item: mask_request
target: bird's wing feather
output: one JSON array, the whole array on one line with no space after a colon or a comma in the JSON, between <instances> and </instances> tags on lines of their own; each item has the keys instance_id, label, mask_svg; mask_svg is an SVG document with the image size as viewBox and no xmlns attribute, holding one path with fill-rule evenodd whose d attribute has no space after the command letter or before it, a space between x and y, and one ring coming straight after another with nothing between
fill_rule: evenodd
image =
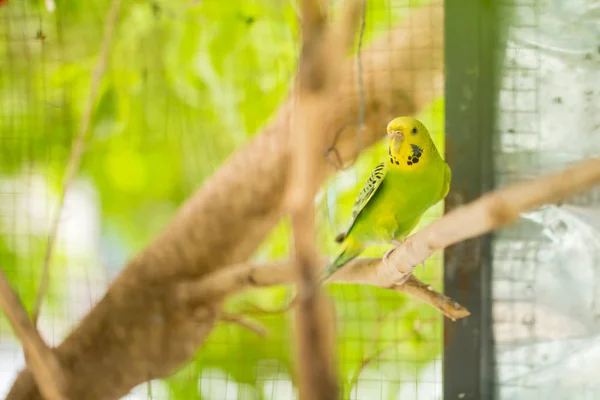
<instances>
[{"instance_id":1,"label":"bird's wing feather","mask_svg":"<svg viewBox=\"0 0 600 400\"><path fill-rule=\"evenodd\" d=\"M348 228L345 233L339 235L336 239L337 243L343 241L355 222L358 216L378 189L386 176L387 168L384 161L383 163L378 164L371 173L357 197L353 206L352 213L352 220Z\"/></svg>"},{"instance_id":2,"label":"bird's wing feather","mask_svg":"<svg viewBox=\"0 0 600 400\"><path fill-rule=\"evenodd\" d=\"M352 217L354 220L369 201L380 185L382 183L387 171L384 161L383 163L378 164L371 173L357 197L353 206L352 213Z\"/></svg>"}]
</instances>

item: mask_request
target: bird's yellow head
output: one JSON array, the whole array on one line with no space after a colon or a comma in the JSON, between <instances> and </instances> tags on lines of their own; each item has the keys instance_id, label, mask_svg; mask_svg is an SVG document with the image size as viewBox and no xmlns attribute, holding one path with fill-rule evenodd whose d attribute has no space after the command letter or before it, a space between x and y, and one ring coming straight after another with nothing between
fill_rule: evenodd
<instances>
[{"instance_id":1,"label":"bird's yellow head","mask_svg":"<svg viewBox=\"0 0 600 400\"><path fill-rule=\"evenodd\" d=\"M414 169L427 163L435 157L440 157L427 129L419 120L411 117L399 117L392 120L387 127L387 131L389 139L388 162L390 165L401 169Z\"/></svg>"}]
</instances>

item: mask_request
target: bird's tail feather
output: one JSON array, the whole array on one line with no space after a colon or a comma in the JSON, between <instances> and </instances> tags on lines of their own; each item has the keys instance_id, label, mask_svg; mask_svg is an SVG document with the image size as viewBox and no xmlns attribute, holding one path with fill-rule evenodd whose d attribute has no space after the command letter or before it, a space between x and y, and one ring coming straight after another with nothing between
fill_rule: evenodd
<instances>
[{"instance_id":1,"label":"bird's tail feather","mask_svg":"<svg viewBox=\"0 0 600 400\"><path fill-rule=\"evenodd\" d=\"M334 273L339 269L352 260L358 256L363 250L363 246L355 241L348 238L345 243L346 244L344 248L340 254L335 258L333 262L329 264L321 274L318 279L318 283L321 284L326 280Z\"/></svg>"}]
</instances>

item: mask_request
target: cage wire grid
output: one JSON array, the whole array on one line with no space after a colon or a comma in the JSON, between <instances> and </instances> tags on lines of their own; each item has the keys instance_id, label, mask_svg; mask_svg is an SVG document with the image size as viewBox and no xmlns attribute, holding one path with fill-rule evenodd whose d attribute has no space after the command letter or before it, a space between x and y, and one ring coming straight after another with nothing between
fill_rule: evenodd
<instances>
[{"instance_id":1,"label":"cage wire grid","mask_svg":"<svg viewBox=\"0 0 600 400\"><path fill-rule=\"evenodd\" d=\"M496 234L493 249L493 323L496 353L497 397L503 399L600 399L600 392L592 371L597 371L598 292L600 281L598 235L599 190L595 189L573 197L561 205L550 206L526 214L516 226L502 230ZM600 120L598 115L600 56L598 49L600 39L599 18L600 4L596 1L567 2L535 0L501 1L499 9L506 32L506 43L496 49L503 54L497 90L497 116L494 145L495 179L499 187L563 168L577 161L600 155Z\"/></svg>"},{"instance_id":2,"label":"cage wire grid","mask_svg":"<svg viewBox=\"0 0 600 400\"><path fill-rule=\"evenodd\" d=\"M59 30L30 2L21 2L10 7L0 7L1 57L1 88L0 183L0 264L27 307L31 309L38 287L46 242L46 231L50 215L55 209L57 197L57 172L62 169L69 142L63 133L71 128L71 116L65 111L68 88L53 86L47 82L51 70L64 63L62 47L58 42ZM94 202L83 182L74 187L67 200L68 205L61 215L62 231L55 249L53 282L47 297L48 306L40 320L40 328L46 340L55 346L64 335L69 324L79 319L103 290L100 286L105 285L107 279L86 269L99 255L88 245L98 222L89 211ZM4 394L24 362L19 343L3 315L0 321L2 377L0 383ZM49 146L43 133L56 131L55 146ZM53 43L45 43L48 36L53 36Z\"/></svg>"},{"instance_id":3,"label":"cage wire grid","mask_svg":"<svg viewBox=\"0 0 600 400\"><path fill-rule=\"evenodd\" d=\"M190 49L209 48L193 20L198 19L211 29L217 22L213 8L186 9L184 2L123 1L120 21L101 93L96 108L79 178L69 191L61 216L61 224L52 262L51 289L39 323L43 338L55 346L99 298L126 260L155 236L187 195L212 173L229 153L259 130L260 123L247 122L247 97L257 92L240 93L230 88L243 86L256 79L255 71L276 71L276 79L267 86L276 92L258 112L264 120L285 97L296 66L293 61L277 63L272 55L268 65L257 62L254 70L231 74L231 60L221 63L224 78L213 77L225 89L223 96L204 104L175 78L171 65L160 57L160 51L173 51L172 40L183 32L200 36ZM82 6L57 1L54 13L47 12L43 1L10 1L0 6L1 36L0 93L1 97L0 264L30 310L37 289L50 217L56 210L57 195L86 92L110 2L95 0ZM441 392L442 315L405 295L357 285L333 285L327 290L336 302L338 353L344 399L438 398ZM270 332L269 338L261 339L233 324L219 324L193 360L171 378L135 388L128 398L282 399L294 397L290 328L293 320L289 314L255 316ZM382 142L365 153L355 165L332 178L319 205L320 238L333 244L333 236L346 226L354 197L384 150ZM363 48L427 2L408 0L373 0L366 3ZM296 46L287 59L294 59L297 45L275 20L290 18L290 4L261 11L264 1L252 1L239 8L241 21L267 37L288 35L286 46ZM24 362L19 345L4 317L0 319L1 394L5 394ZM233 311L246 310L250 304L272 309L284 304L287 289L275 288L232 298L227 307ZM443 105L439 100L418 115L432 131L441 152L444 146ZM436 255L416 275L440 291L442 284L442 255ZM282 239L266 241L256 258L286 257L290 245ZM229 138L191 133L205 130L214 132L243 124L242 134ZM429 224L444 211L440 203L427 213L417 229ZM290 230L285 222L271 235L287 238ZM176 152L180 160L166 167L160 162ZM386 248L372 248L365 255L380 256ZM224 110L223 122L215 121L215 107ZM148 181L169 187L149 191ZM393 75L397 67L393 65L377 73ZM194 87L202 96L211 92L199 85ZM127 225L126 220L145 227L143 231ZM396 51L391 40L382 52ZM338 249L329 244L324 251L332 254ZM363 66L374 61L368 57L361 57ZM442 58L443 48L431 50ZM246 107L243 112L233 112L234 107ZM417 59L410 68L422 68ZM331 2L334 10L344 2ZM203 70L203 79L211 76L209 71ZM118 59L127 53L126 62ZM357 146L362 146L358 131Z\"/></svg>"}]
</instances>

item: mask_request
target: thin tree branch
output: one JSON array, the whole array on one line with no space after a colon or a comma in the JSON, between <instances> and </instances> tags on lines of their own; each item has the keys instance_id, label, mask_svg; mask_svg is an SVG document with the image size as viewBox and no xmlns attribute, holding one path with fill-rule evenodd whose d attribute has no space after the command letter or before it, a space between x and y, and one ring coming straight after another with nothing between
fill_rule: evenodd
<instances>
[{"instance_id":1,"label":"thin tree branch","mask_svg":"<svg viewBox=\"0 0 600 400\"><path fill-rule=\"evenodd\" d=\"M404 292L422 301L435 307L445 316L453 321L469 316L470 312L457 302L445 295L433 289L431 285L426 284L411 275L403 285L395 285L391 287L392 290Z\"/></svg>"},{"instance_id":2,"label":"thin tree branch","mask_svg":"<svg viewBox=\"0 0 600 400\"><path fill-rule=\"evenodd\" d=\"M247 290L280 285L294 284L295 280L292 273L294 265L293 260L284 260L265 264L243 264L232 266L195 281L182 282L176 291L180 307L189 306L197 307L203 304L211 304ZM406 293L436 308L447 317L454 320L466 317L471 314L462 306L413 276L410 276L406 283L400 286L387 284L380 287ZM331 276L327 283L356 283L374 285L377 280L377 268L381 268L381 259L375 258L362 258L353 260L344 267ZM328 263L323 259L319 264L324 266Z\"/></svg>"},{"instance_id":3,"label":"thin tree branch","mask_svg":"<svg viewBox=\"0 0 600 400\"><path fill-rule=\"evenodd\" d=\"M393 250L389 256L389 264L382 263L382 268L377 268L380 283L392 282L399 285L411 275L415 267L423 262L435 252L457 243L486 233L511 223L518 219L521 213L546 204L557 202L600 183L600 159L589 159L563 171L546 175L532 181L515 184L503 189L493 191L466 205L453 210L435 222L414 234Z\"/></svg>"},{"instance_id":4,"label":"thin tree branch","mask_svg":"<svg viewBox=\"0 0 600 400\"><path fill-rule=\"evenodd\" d=\"M51 349L47 346L30 320L23 305L17 295L11 287L0 266L0 307L6 315L17 337L23 345L28 367L32 372L41 392L46 399L51 400L60 400L65 399L62 389L65 383L65 379L60 366Z\"/></svg>"},{"instance_id":5,"label":"thin tree branch","mask_svg":"<svg viewBox=\"0 0 600 400\"><path fill-rule=\"evenodd\" d=\"M265 327L258 323L259 322L252 321L242 315L233 313L222 312L220 319L223 321L236 324L251 331L264 338L268 336L268 332Z\"/></svg>"},{"instance_id":6,"label":"thin tree branch","mask_svg":"<svg viewBox=\"0 0 600 400\"><path fill-rule=\"evenodd\" d=\"M429 285L410 275L404 284L400 285L390 284L390 282L382 282L378 279L381 274L380 270L388 267L381 259L373 258L371 259L359 259L348 264L349 270L346 266L338 271L329 280L340 282L369 284L392 290L406 293L436 308L446 317L454 321L469 316L470 312L465 308L454 300L435 290Z\"/></svg>"},{"instance_id":7,"label":"thin tree branch","mask_svg":"<svg viewBox=\"0 0 600 400\"><path fill-rule=\"evenodd\" d=\"M60 223L60 219L66 195L76 176L85 147L87 134L90 126L94 106L103 76L112 44L113 33L118 18L121 0L112 0L108 16L105 23L103 40L101 45L99 58L92 73L89 92L80 118L76 135L72 145L70 156L67 165L57 206L51 222L50 230L48 236L41 278L32 313L35 327L37 325L42 305L50 284L50 265L54 247Z\"/></svg>"},{"instance_id":8,"label":"thin tree branch","mask_svg":"<svg viewBox=\"0 0 600 400\"><path fill-rule=\"evenodd\" d=\"M520 183L487 194L469 204L456 209L425 228L412 235L392 252L387 263L377 259L362 259L352 262L331 277L329 281L343 281L372 284L406 292L437 307L449 317L454 318L447 313L458 305L453 301L434 291L428 286L412 277L415 266L421 264L435 252L456 243L485 233L511 223L517 219L521 213L545 204L557 202L600 183L600 159L590 159L564 171L546 175L532 181ZM206 283L184 283L183 297L202 302L214 297L223 297L248 287L275 285L289 282L289 278L278 276L285 271L275 272L285 268L285 262L273 263L269 268L245 267L232 267ZM198 294L194 296L189 295L190 290ZM189 284L194 289L184 288Z\"/></svg>"},{"instance_id":9,"label":"thin tree branch","mask_svg":"<svg viewBox=\"0 0 600 400\"><path fill-rule=\"evenodd\" d=\"M291 173L288 196L296 258L299 303L295 329L300 377L299 398L306 400L326 400L338 398L339 392L334 353L334 332L332 328L333 308L321 294L316 282L315 274L319 260L315 240L316 235L314 197L326 174L324 152L331 137L329 116L322 112L334 99L340 81L339 77L345 54L354 39L360 7L360 0L349 0L343 6L341 22L335 26L327 25L326 5L320 0L303 0L302 5L302 23L303 43L296 92L296 101L291 121L291 130L296 146L291 161Z\"/></svg>"}]
</instances>

